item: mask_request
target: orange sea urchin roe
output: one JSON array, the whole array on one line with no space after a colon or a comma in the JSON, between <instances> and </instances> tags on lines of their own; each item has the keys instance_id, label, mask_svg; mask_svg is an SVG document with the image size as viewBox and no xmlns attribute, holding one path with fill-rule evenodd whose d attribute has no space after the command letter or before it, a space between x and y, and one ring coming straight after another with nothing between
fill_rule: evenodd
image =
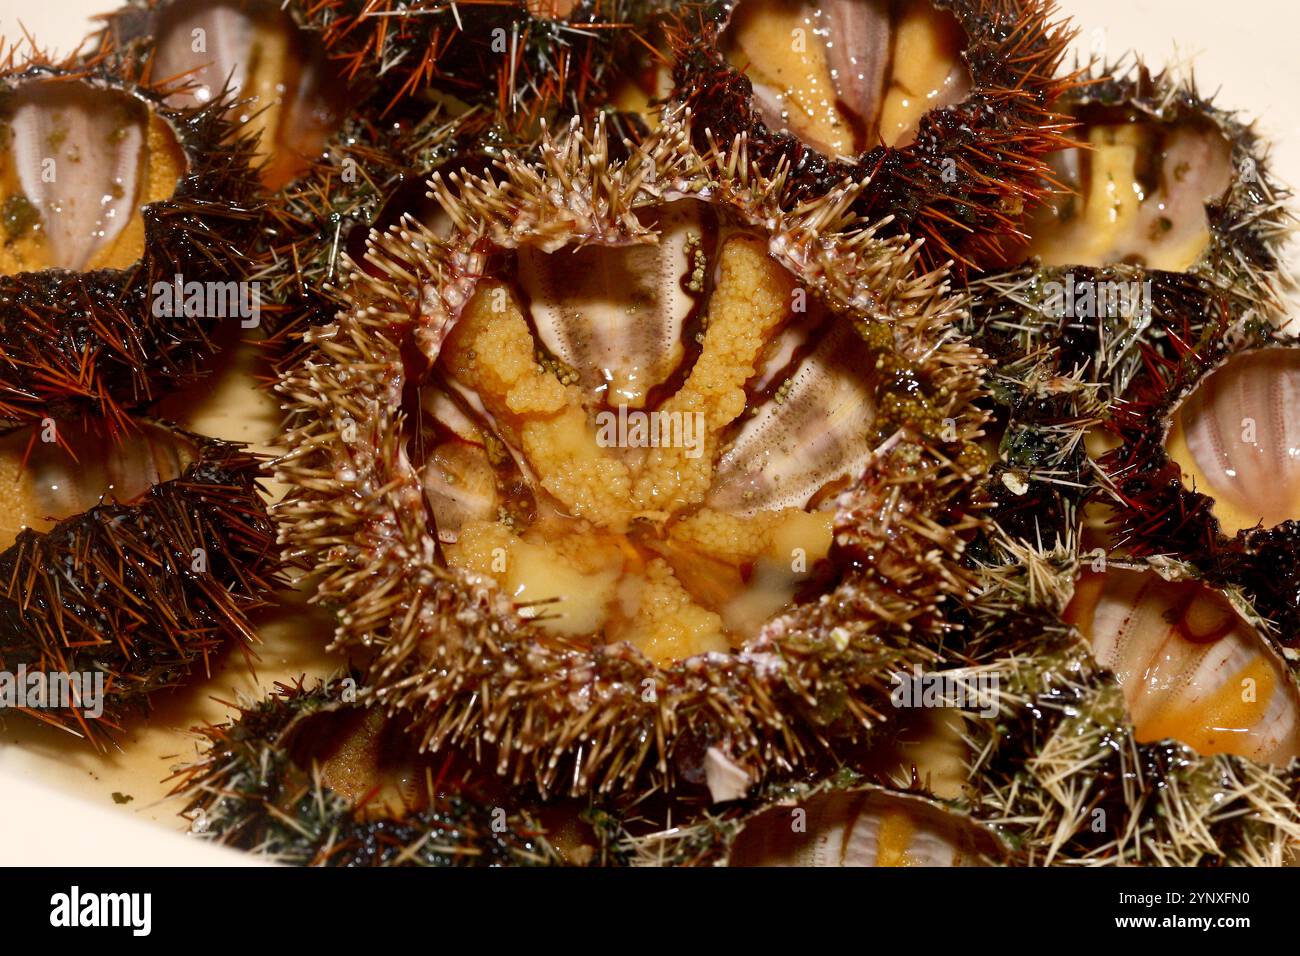
<instances>
[{"instance_id":1,"label":"orange sea urchin roe","mask_svg":"<svg viewBox=\"0 0 1300 956\"><path fill-rule=\"evenodd\" d=\"M915 833L915 824L912 818L905 813L898 811L881 814L877 836L877 867L906 867L920 865L909 852Z\"/></svg>"},{"instance_id":2,"label":"orange sea urchin roe","mask_svg":"<svg viewBox=\"0 0 1300 956\"><path fill-rule=\"evenodd\" d=\"M904 4L904 11L896 22L893 42L891 82L877 124L881 141L888 146L905 146L911 141L923 115L928 111L958 102L968 94L970 87L969 77L961 61L962 31L950 15L936 10L928 0Z\"/></svg>"},{"instance_id":3,"label":"orange sea urchin roe","mask_svg":"<svg viewBox=\"0 0 1300 956\"><path fill-rule=\"evenodd\" d=\"M778 0L772 3L757 3L752 1L740 4L735 15L735 45L731 52L732 62L748 71L752 80L775 89L786 111L789 124L808 140L835 154L847 154L853 152L855 139L850 117L841 111L822 42L807 35L812 27L811 13L805 4L791 0Z\"/></svg>"},{"instance_id":4,"label":"orange sea urchin roe","mask_svg":"<svg viewBox=\"0 0 1300 956\"><path fill-rule=\"evenodd\" d=\"M521 304L506 286L486 283L472 299L444 347L440 364L451 378L478 396L502 437L520 452L539 489L536 518L527 526L481 517L467 520L444 550L450 564L495 579L542 628L571 637L631 643L658 663L712 651L726 651L753 634L765 619L791 603L798 587L830 549L832 513L789 508L741 516L704 508L724 432L746 412L746 383L754 377L768 345L790 318L792 279L769 257L762 241L736 234L722 245L700 353L678 390L651 411L691 423L691 440L654 447L622 447L603 441L592 411L593 397L541 365Z\"/></svg>"}]
</instances>

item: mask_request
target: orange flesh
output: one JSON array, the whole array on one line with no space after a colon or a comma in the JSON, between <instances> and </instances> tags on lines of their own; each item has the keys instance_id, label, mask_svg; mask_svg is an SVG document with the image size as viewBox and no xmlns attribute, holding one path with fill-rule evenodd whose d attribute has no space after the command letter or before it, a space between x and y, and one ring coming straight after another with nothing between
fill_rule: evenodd
<instances>
[{"instance_id":1,"label":"orange flesh","mask_svg":"<svg viewBox=\"0 0 1300 956\"><path fill-rule=\"evenodd\" d=\"M382 709L374 708L368 710L356 727L344 735L334 752L318 765L322 784L353 801L359 801L377 787L381 787L379 771L381 734L385 720ZM400 797L400 793L383 795L390 798L394 796Z\"/></svg>"},{"instance_id":2,"label":"orange flesh","mask_svg":"<svg viewBox=\"0 0 1300 956\"><path fill-rule=\"evenodd\" d=\"M248 48L240 51L243 80L232 93L243 102L234 116L243 134L257 136L262 183L270 190L281 189L307 171L312 160L320 155L329 137L341 124L346 105L342 91L312 35L304 35L278 2L224 2L212 6L231 10L250 26ZM157 77L168 82L188 78L193 87L176 93L174 100L199 105L218 95L227 78L214 48L193 51L191 34L201 26L206 11L177 4L165 13L158 29L167 53L164 72L172 75Z\"/></svg>"},{"instance_id":3,"label":"orange flesh","mask_svg":"<svg viewBox=\"0 0 1300 956\"><path fill-rule=\"evenodd\" d=\"M899 811L890 811L881 816L877 837L877 867L904 867L915 866L916 862L909 851L915 832L915 823L907 813Z\"/></svg>"},{"instance_id":4,"label":"orange flesh","mask_svg":"<svg viewBox=\"0 0 1300 956\"><path fill-rule=\"evenodd\" d=\"M487 520L469 520L445 553L451 565L497 580L526 615L538 618L543 628L568 637L597 636L606 642L628 641L658 663L727 649L749 637L763 621L792 602L796 588L830 550L832 513L785 509L744 518L700 507L711 482L722 430L745 412L745 388L768 342L789 318L791 279L768 256L761 241L737 235L723 245L701 353L682 387L658 409L702 422L698 458L684 446L632 449L601 446L587 410L592 400L578 385L564 384L536 362L534 342L520 306L503 286L486 285L469 303L442 352L441 363L452 378L475 391L513 446L520 448L543 491L537 517L527 529Z\"/></svg>"},{"instance_id":5,"label":"orange flesh","mask_svg":"<svg viewBox=\"0 0 1300 956\"><path fill-rule=\"evenodd\" d=\"M246 108L247 127L259 134L261 145L259 155L265 162L262 172L263 183L270 189L280 189L306 172L312 159L320 154L328 138L341 122L342 114L332 90L322 89L320 79L305 85L302 55L293 42L298 32L291 19L277 11L257 11L253 45L249 52L248 79L240 95L255 97L255 102ZM319 77L322 60L314 64Z\"/></svg>"},{"instance_id":6,"label":"orange flesh","mask_svg":"<svg viewBox=\"0 0 1300 956\"><path fill-rule=\"evenodd\" d=\"M1262 719L1269 699L1276 689L1276 678L1269 662L1261 656L1234 674L1208 699L1193 707L1185 707L1154 714L1146 720L1138 738L1141 742L1177 738L1203 754L1227 753L1248 756L1253 752L1244 739ZM1249 680L1255 684L1253 700L1243 697L1242 688Z\"/></svg>"},{"instance_id":7,"label":"orange flesh","mask_svg":"<svg viewBox=\"0 0 1300 956\"><path fill-rule=\"evenodd\" d=\"M934 9L927 0L918 0L907 5L896 23L893 51L893 75L878 122L880 141L889 146L905 146L911 142L924 114L932 110L959 102L969 93L970 80L961 58L964 47L964 32L951 14ZM863 148L876 145L868 141Z\"/></svg>"},{"instance_id":8,"label":"orange flesh","mask_svg":"<svg viewBox=\"0 0 1300 956\"><path fill-rule=\"evenodd\" d=\"M402 817L408 810L419 809L423 804L423 789L428 761L404 750L396 759L385 751L385 744L391 735L387 717L380 708L367 708L364 715L335 740L333 749L317 766L320 783L361 807L365 815L374 818Z\"/></svg>"},{"instance_id":9,"label":"orange flesh","mask_svg":"<svg viewBox=\"0 0 1300 956\"><path fill-rule=\"evenodd\" d=\"M751 1L738 6L732 28L735 40L728 55L734 65L747 71L752 80L779 91L791 127L806 140L821 145L826 151L841 155L853 152L856 140L851 119L839 106L823 42L812 35L813 23L798 0L779 0L773 3L755 3ZM796 31L803 31L802 42L795 42Z\"/></svg>"},{"instance_id":10,"label":"orange flesh","mask_svg":"<svg viewBox=\"0 0 1300 956\"><path fill-rule=\"evenodd\" d=\"M246 130L257 134L260 142L259 156L268 161L263 173L264 181L272 188L285 184L305 170L306 164L303 155L280 141L280 135L292 105L298 81L298 70L290 51L290 31L293 27L259 16L248 58L246 82L239 95L254 98L254 103L246 107Z\"/></svg>"},{"instance_id":11,"label":"orange flesh","mask_svg":"<svg viewBox=\"0 0 1300 956\"><path fill-rule=\"evenodd\" d=\"M475 772L476 766L456 749L433 754L417 752L417 741L379 708L356 708L316 715L298 730L290 746L304 770L311 768L321 784L358 806L362 815L370 819L400 818L428 807L431 799L472 791L476 796L509 805L495 778Z\"/></svg>"}]
</instances>

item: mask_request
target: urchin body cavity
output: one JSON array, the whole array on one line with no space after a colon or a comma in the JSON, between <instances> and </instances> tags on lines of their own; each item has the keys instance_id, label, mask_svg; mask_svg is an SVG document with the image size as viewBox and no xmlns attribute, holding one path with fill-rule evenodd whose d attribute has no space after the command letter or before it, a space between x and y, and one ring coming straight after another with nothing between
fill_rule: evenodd
<instances>
[{"instance_id":1,"label":"urchin body cavity","mask_svg":"<svg viewBox=\"0 0 1300 956\"><path fill-rule=\"evenodd\" d=\"M750 775L819 758L872 729L888 665L933 653L906 635L942 632L941 599L967 587L957 562L962 532L979 524L960 504L977 461L979 361L952 332L956 308L938 275L915 278L909 246L881 238L848 211L859 189L852 184L797 213L781 212L785 177L767 178L749 165L743 141L709 174L680 113L623 162L611 161L603 127L547 141L537 164L507 157L497 178L455 177L456 196L439 177L432 183L454 228L442 238L409 221L374 239L367 267L351 276L358 307L310 335L318 350L280 384L296 408L280 473L295 487L279 511L290 546L312 550L346 532L360 547L328 551L322 598L345 609L339 639L381 648L369 675L376 699L419 714L417 725L432 746L481 734L499 744L500 769L549 789L620 790L647 776L675 784L704 779L698 757L712 743ZM363 494L360 510L315 484L322 470ZM354 586L360 567L390 582L381 592ZM357 363L384 373L355 381ZM394 619L391 599L409 608Z\"/></svg>"}]
</instances>

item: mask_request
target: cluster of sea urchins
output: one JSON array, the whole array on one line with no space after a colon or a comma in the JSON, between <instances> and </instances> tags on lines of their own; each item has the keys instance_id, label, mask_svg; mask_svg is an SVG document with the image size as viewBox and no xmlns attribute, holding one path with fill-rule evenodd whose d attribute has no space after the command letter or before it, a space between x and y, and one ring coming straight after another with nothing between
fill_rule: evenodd
<instances>
[{"instance_id":1,"label":"cluster of sea urchins","mask_svg":"<svg viewBox=\"0 0 1300 956\"><path fill-rule=\"evenodd\" d=\"M356 670L248 703L179 777L194 830L229 845L303 864L1191 865L1282 863L1300 837L1300 687L1296 681L1300 428L1287 420L1300 369L1283 306L1287 198L1254 131L1164 73L1061 66L1071 32L1045 0L775 0L477 3L134 0L109 18L92 55L69 65L10 65L0 85L4 145L0 416L16 543L1 557L0 664L108 671L120 704L178 680L231 633L253 636L242 614L275 580L252 456L147 417L157 397L192 379L214 347L211 324L145 308L159 278L254 279L264 284L287 420L272 474L289 489L272 511L284 563L312 571L302 585L337 616L333 642ZM76 138L106 154L62 179L41 179L39 161ZM73 91L116 98L143 126L78 106ZM124 150L169 150L128 173Z\"/></svg>"},{"instance_id":2,"label":"cluster of sea urchins","mask_svg":"<svg viewBox=\"0 0 1300 956\"><path fill-rule=\"evenodd\" d=\"M0 497L5 507L0 536L0 669L8 675L3 704L102 743L156 691L206 671L210 657L231 639L255 640L247 612L262 603L278 578L272 526L258 488L259 462L239 445L195 435L154 417L154 404L204 373L224 319L211 310L186 308L186 289L235 288L253 264L246 253L258 231L258 189L250 161L252 144L233 133L220 92L206 105L175 105L172 87L147 80L130 63L105 55L54 62L38 53L10 50L0 68L0 265Z\"/></svg>"},{"instance_id":3,"label":"cluster of sea urchins","mask_svg":"<svg viewBox=\"0 0 1300 956\"><path fill-rule=\"evenodd\" d=\"M1286 411L1297 355L1287 325L1279 251L1289 229L1288 194L1269 173L1266 151L1253 131L1198 96L1194 88L1137 66L1121 75L1100 74L1062 105L1080 123L1073 134L1089 148L1062 152L1055 164L1076 193L1038 215L1025 236L1023 266L977 280L967 329L998 364L990 388L1002 427L999 459L986 480L993 528L970 552L980 562L983 593L973 612L968 657L998 675L1003 701L995 718L971 718L973 812L1002 824L1032 862L1167 864L1277 863L1288 859L1297 833L1297 709L1294 508L1286 480L1297 445Z\"/></svg>"}]
</instances>

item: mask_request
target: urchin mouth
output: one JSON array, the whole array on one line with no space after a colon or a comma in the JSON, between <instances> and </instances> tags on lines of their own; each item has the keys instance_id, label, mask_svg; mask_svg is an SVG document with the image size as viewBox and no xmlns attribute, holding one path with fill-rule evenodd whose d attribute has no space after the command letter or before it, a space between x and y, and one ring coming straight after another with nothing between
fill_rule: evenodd
<instances>
[{"instance_id":1,"label":"urchin mouth","mask_svg":"<svg viewBox=\"0 0 1300 956\"><path fill-rule=\"evenodd\" d=\"M924 113L958 103L971 92L971 78L962 58L968 40L956 17L925 0L784 0L775 3L740 0L732 9L719 38L727 60L752 80L754 105L771 130L786 129L808 145L829 156L853 157L878 145L902 147L912 143Z\"/></svg>"},{"instance_id":2,"label":"urchin mouth","mask_svg":"<svg viewBox=\"0 0 1300 956\"><path fill-rule=\"evenodd\" d=\"M1205 117L1187 117L1166 123L1136 111L1091 105L1076 112L1081 126L1074 134L1081 146L1062 150L1052 156L1056 175L1071 194L1054 197L1038 211L1026 230L1030 238L1027 252L1047 265L1103 266L1129 264L1170 272L1187 271L1207 253L1212 239L1207 205L1222 198L1234 179L1232 143L1216 125Z\"/></svg>"},{"instance_id":3,"label":"urchin mouth","mask_svg":"<svg viewBox=\"0 0 1300 956\"><path fill-rule=\"evenodd\" d=\"M419 388L413 456L444 554L451 567L497 582L523 616L545 632L598 644L628 642L662 666L704 653L730 652L756 636L764 622L835 579L831 557L835 494L857 478L874 448L877 375L870 348L847 320L836 320L769 255L766 241L751 231L722 221L698 200L680 200L643 217L658 243L541 251L526 246L506 256L499 280L481 282Z\"/></svg>"},{"instance_id":4,"label":"urchin mouth","mask_svg":"<svg viewBox=\"0 0 1300 956\"><path fill-rule=\"evenodd\" d=\"M0 96L0 148L4 149L0 172L0 225L4 232L0 250L0 271L11 274L55 268L76 271L128 267L142 257L146 241L140 207L172 198L189 165L172 127L142 101L125 93L80 81L54 82L37 78L17 85Z\"/></svg>"}]
</instances>

